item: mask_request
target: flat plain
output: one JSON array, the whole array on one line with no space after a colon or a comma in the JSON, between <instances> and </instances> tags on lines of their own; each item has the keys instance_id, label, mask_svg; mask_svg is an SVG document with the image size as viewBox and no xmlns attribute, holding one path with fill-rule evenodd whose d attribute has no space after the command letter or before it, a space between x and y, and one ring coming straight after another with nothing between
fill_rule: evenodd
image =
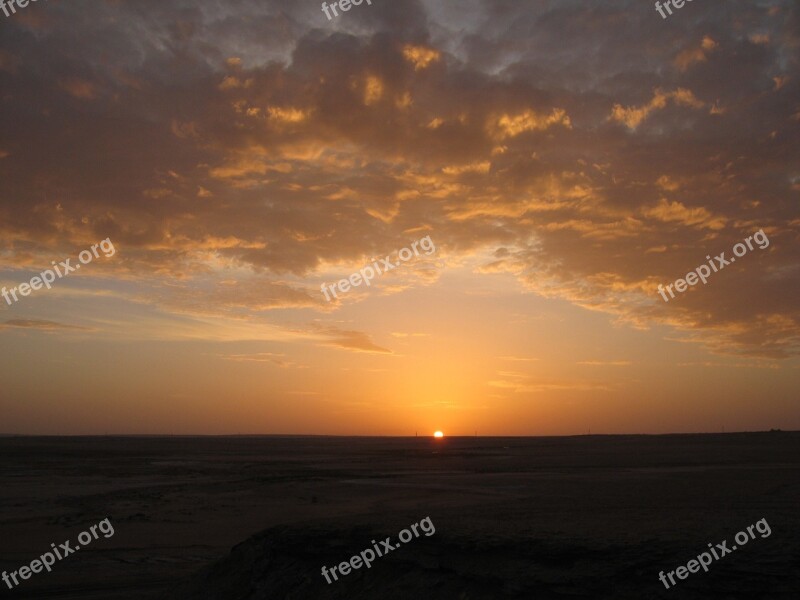
<instances>
[{"instance_id":1,"label":"flat plain","mask_svg":"<svg viewBox=\"0 0 800 600\"><path fill-rule=\"evenodd\" d=\"M800 514L800 432L690 435L509 438L399 438L266 436L206 437L0 437L0 570L13 571L107 517L115 528L114 536L96 541L11 590L1 584L0 597L127 600L157 598L245 599L306 598L554 598L797 598L800 591ZM337 564L427 516L437 528L435 534L414 539L388 555L328 585L320 570ZM674 570L714 545L762 519L767 519L772 535L757 538L668 590L658 579L659 572Z\"/></svg>"}]
</instances>

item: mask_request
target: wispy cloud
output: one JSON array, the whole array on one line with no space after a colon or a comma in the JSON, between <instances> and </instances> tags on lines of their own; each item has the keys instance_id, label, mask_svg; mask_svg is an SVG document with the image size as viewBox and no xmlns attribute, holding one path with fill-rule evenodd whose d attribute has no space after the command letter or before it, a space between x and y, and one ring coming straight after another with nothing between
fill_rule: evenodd
<instances>
[{"instance_id":1,"label":"wispy cloud","mask_svg":"<svg viewBox=\"0 0 800 600\"><path fill-rule=\"evenodd\" d=\"M595 360L590 361L580 361L575 364L594 366L628 366L632 364L630 361L611 361Z\"/></svg>"},{"instance_id":2,"label":"wispy cloud","mask_svg":"<svg viewBox=\"0 0 800 600\"><path fill-rule=\"evenodd\" d=\"M92 331L92 329L85 327L60 323L46 320L24 319L10 319L0 324L0 328L13 328L41 330L50 332L61 331L73 331L77 330L84 331Z\"/></svg>"}]
</instances>

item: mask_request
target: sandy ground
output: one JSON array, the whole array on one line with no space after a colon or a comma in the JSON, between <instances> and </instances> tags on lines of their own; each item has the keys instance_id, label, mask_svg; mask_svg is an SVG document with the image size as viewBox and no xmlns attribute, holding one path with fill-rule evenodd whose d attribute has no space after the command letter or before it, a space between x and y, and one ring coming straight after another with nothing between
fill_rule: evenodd
<instances>
[{"instance_id":1,"label":"sandy ground","mask_svg":"<svg viewBox=\"0 0 800 600\"><path fill-rule=\"evenodd\" d=\"M800 598L800 514L800 433L651 436L586 436L567 438L452 438L436 442L430 439L240 437L216 438L0 438L0 570L15 571L51 548L108 517L116 530L112 538L102 537L12 590L0 581L0 597L31 598L145 599L152 598L263 599L286 598L689 598ZM430 517L437 533L413 540L372 564L328 585L319 572L344 560L425 517ZM735 534L765 517L773 534L754 540L666 591L657 573L676 569L707 549L707 543L732 542Z\"/></svg>"}]
</instances>

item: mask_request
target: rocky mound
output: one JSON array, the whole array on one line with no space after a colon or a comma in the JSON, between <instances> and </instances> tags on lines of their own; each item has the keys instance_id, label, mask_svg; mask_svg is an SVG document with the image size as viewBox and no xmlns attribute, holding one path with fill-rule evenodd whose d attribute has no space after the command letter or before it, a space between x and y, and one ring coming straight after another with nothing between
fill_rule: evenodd
<instances>
[{"instance_id":1,"label":"rocky mound","mask_svg":"<svg viewBox=\"0 0 800 600\"><path fill-rule=\"evenodd\" d=\"M320 572L323 565L329 569L370 547L370 541L384 539L387 535L364 526L345 530L317 525L313 527L276 527L260 533L233 548L230 554L174 589L164 598L202 600L409 600L495 600L499 598L557 600L671 598L675 590L665 590L658 580L658 571L686 551L686 543L661 541L551 540L531 539L520 532L509 535L486 534L456 537L438 532L430 537L419 537L375 560L370 569L362 567L328 584ZM790 592L794 581L785 548L765 548L745 563L731 560L715 563L714 569L681 582L681 597L687 600L771 598L780 599L797 597Z\"/></svg>"},{"instance_id":2,"label":"rocky mound","mask_svg":"<svg viewBox=\"0 0 800 600\"><path fill-rule=\"evenodd\" d=\"M498 598L528 598L543 585L532 580L531 554L537 554L540 567L543 548L535 549L528 544L499 544L484 540L480 545L474 541L445 539L439 535L417 538L377 559L368 570L363 567L329 584L321 574L321 566L332 567L371 546L370 541L384 539L385 535L362 526L348 530L299 530L281 526L260 533L233 548L229 555L171 592L169 598L189 598L201 600L360 599L406 600L410 598L438 599L491 600ZM575 557L560 556L547 552L546 561L553 567L566 567Z\"/></svg>"}]
</instances>

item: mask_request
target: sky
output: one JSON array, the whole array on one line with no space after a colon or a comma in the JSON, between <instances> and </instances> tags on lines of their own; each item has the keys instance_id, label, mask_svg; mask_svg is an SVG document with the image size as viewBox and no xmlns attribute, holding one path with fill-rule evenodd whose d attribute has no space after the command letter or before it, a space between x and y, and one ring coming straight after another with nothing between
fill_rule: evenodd
<instances>
[{"instance_id":1,"label":"sky","mask_svg":"<svg viewBox=\"0 0 800 600\"><path fill-rule=\"evenodd\" d=\"M0 434L294 434L387 435L556 435L800 429L800 251L800 7L790 0L694 1L664 18L647 1L503 0L371 0L328 19L317 2L301 0L75 0L32 3L0 19L0 287L17 290L17 301L0 299ZM19 286L69 258L79 269L23 296ZM364 284L325 289L386 257L398 266ZM691 272L711 272L693 285L674 283ZM396 253L416 243L418 251L403 263Z\"/></svg>"}]
</instances>

